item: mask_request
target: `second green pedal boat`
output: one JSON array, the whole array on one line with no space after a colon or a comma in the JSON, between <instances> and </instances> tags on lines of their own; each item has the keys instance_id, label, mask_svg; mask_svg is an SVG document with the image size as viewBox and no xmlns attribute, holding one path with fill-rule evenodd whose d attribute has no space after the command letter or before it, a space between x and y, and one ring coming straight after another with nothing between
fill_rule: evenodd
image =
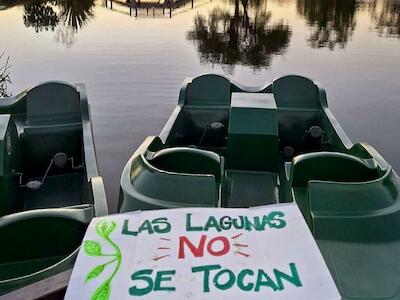
<instances>
[{"instance_id":1,"label":"second green pedal boat","mask_svg":"<svg viewBox=\"0 0 400 300\"><path fill-rule=\"evenodd\" d=\"M0 99L0 295L16 290L49 278L72 268L87 226L93 217L108 214L107 204L102 179L98 173L90 119L90 112L85 89L83 85L74 86L59 82L49 82L25 91L14 97ZM19 298L28 299L52 292L53 286L46 286L35 294L31 290L20 294Z\"/></svg>"}]
</instances>

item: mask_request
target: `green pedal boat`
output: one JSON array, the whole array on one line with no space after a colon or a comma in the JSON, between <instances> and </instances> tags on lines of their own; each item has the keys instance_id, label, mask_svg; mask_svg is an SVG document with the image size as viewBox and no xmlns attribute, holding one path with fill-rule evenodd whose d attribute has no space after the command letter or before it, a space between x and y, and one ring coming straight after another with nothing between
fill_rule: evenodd
<instances>
[{"instance_id":1,"label":"green pedal boat","mask_svg":"<svg viewBox=\"0 0 400 300\"><path fill-rule=\"evenodd\" d=\"M123 172L120 183L119 212L180 207L248 207L287 202L296 202L315 239L343 299L400 299L400 216L399 177L375 149L366 144L352 143L328 108L325 91L313 81L299 76L288 76L280 78L262 87L245 87L219 75L204 75L185 82L179 94L179 102L162 132L157 136L148 137L129 160Z\"/></svg>"},{"instance_id":2,"label":"green pedal boat","mask_svg":"<svg viewBox=\"0 0 400 300\"><path fill-rule=\"evenodd\" d=\"M42 282L72 268L77 253L87 226L94 216L100 216L108 213L102 178L98 174L96 158L90 120L90 111L84 86L80 85L74 86L58 82L48 82L25 91L14 97L0 99L0 295L26 287L34 283ZM24 299L33 298L48 293L60 283L59 279L43 285L44 289L36 286L37 294L30 288Z\"/></svg>"}]
</instances>

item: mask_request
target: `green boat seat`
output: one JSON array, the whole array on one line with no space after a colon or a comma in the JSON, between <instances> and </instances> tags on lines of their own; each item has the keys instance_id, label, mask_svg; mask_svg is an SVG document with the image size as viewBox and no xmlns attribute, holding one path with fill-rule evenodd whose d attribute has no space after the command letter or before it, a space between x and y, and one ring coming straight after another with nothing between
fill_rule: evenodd
<instances>
[{"instance_id":1,"label":"green boat seat","mask_svg":"<svg viewBox=\"0 0 400 300\"><path fill-rule=\"evenodd\" d=\"M320 152L316 153L310 153L297 156L294 158L291 166L289 182L291 187L307 187L310 180L341 182L364 182L376 179L379 177L379 171L376 165L370 165L364 160L351 155L337 152Z\"/></svg>"},{"instance_id":2,"label":"green boat seat","mask_svg":"<svg viewBox=\"0 0 400 300\"><path fill-rule=\"evenodd\" d=\"M22 212L0 217L0 285L6 282L11 286L20 284L30 276L36 276L42 273L44 275L59 267L60 263L70 259L69 268L73 263L72 256L76 254L86 230L88 224L93 216L93 209L87 205L86 207L80 206L61 209L44 209Z\"/></svg>"},{"instance_id":3,"label":"green boat seat","mask_svg":"<svg viewBox=\"0 0 400 300\"><path fill-rule=\"evenodd\" d=\"M40 85L28 91L27 97L26 122L21 138L24 164L25 168L24 172L31 177L36 176L41 176L46 169L51 158L57 153L62 152L75 159L78 164L82 159L81 147L82 141L82 130L80 104L80 97L75 87L62 83L52 82Z\"/></svg>"},{"instance_id":4,"label":"green boat seat","mask_svg":"<svg viewBox=\"0 0 400 300\"><path fill-rule=\"evenodd\" d=\"M310 153L297 156L293 159L292 163L286 163L286 177L288 181L288 189L285 196L289 199L293 195L312 231L316 223L315 216L321 211L325 214L335 214L345 211L366 211L374 209L378 209L391 204L393 202L392 197L388 197L381 187L382 184L376 181L379 179L383 180L385 174L372 159L366 160L347 154L336 152L320 152L316 153Z\"/></svg>"},{"instance_id":5,"label":"green boat seat","mask_svg":"<svg viewBox=\"0 0 400 300\"><path fill-rule=\"evenodd\" d=\"M223 171L223 167L221 157L214 152L198 149L186 147L175 147L173 148L166 148L155 153L151 160L149 160L150 164L159 169L170 172L193 174L210 174L214 176L216 181L220 184Z\"/></svg>"},{"instance_id":6,"label":"green boat seat","mask_svg":"<svg viewBox=\"0 0 400 300\"><path fill-rule=\"evenodd\" d=\"M121 179L121 195L119 203L119 212L124 212L137 210L167 208L188 207L199 207L216 206L218 202L219 190L223 167L223 163L221 159L217 154L204 150L180 147L163 149L154 153L148 161L144 156L145 149L152 142L148 139L143 143L145 147L139 147L141 153L134 154L123 171Z\"/></svg>"}]
</instances>

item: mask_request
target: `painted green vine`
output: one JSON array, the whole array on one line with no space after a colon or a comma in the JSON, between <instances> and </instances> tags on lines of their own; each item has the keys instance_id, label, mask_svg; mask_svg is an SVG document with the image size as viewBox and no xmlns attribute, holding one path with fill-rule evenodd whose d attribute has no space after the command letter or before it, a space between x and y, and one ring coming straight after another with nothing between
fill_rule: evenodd
<instances>
[{"instance_id":1,"label":"painted green vine","mask_svg":"<svg viewBox=\"0 0 400 300\"><path fill-rule=\"evenodd\" d=\"M110 260L108 262L98 265L94 268L86 275L85 282L86 283L95 278L99 276L107 266L115 264L114 270L109 277L105 279L101 285L96 289L92 295L91 300L108 300L111 292L111 283L120 268L122 259L121 252L119 248L109 237L111 233L116 227L116 222L108 220L103 220L96 224L96 233L108 243L114 250L114 254L107 254L103 253L100 243L92 240L88 240L84 241L84 252L89 256L93 256L110 257Z\"/></svg>"}]
</instances>

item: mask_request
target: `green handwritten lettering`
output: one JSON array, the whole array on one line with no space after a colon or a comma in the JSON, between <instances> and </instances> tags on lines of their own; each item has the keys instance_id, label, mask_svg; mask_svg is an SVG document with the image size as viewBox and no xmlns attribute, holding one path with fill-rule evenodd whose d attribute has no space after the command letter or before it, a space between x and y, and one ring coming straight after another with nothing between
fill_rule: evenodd
<instances>
[{"instance_id":1,"label":"green handwritten lettering","mask_svg":"<svg viewBox=\"0 0 400 300\"><path fill-rule=\"evenodd\" d=\"M210 271L212 270L216 270L221 268L221 266L217 264L218 265L208 265L204 266L192 267L192 273L200 272L204 272L203 281L203 292L210 292L209 283L209 279Z\"/></svg>"},{"instance_id":2,"label":"green handwritten lettering","mask_svg":"<svg viewBox=\"0 0 400 300\"><path fill-rule=\"evenodd\" d=\"M284 289L283 279L289 282L297 287L301 287L302 285L297 269L295 263L290 263L289 265L290 267L291 275L285 273L276 269L273 270L276 280L280 290Z\"/></svg>"}]
</instances>

